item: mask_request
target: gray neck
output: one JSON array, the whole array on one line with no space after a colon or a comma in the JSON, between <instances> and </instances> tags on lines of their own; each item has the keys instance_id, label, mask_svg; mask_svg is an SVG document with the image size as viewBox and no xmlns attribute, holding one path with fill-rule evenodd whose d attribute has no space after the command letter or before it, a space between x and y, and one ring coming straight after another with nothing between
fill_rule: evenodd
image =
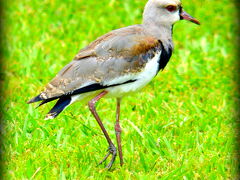
<instances>
[{"instance_id":1,"label":"gray neck","mask_svg":"<svg viewBox=\"0 0 240 180\"><path fill-rule=\"evenodd\" d=\"M149 20L147 21L143 21L143 23L142 24L147 33L151 34L152 35L161 41L166 50L170 49L169 48L173 49L172 34L172 26L169 25L169 26Z\"/></svg>"},{"instance_id":2,"label":"gray neck","mask_svg":"<svg viewBox=\"0 0 240 180\"><path fill-rule=\"evenodd\" d=\"M162 42L164 47L167 51L168 48L173 48L172 37L172 26L174 21L166 18L168 18L164 12L163 10L161 13L159 8L155 8L157 7L157 1L155 0L148 0L148 1L144 9L143 16L143 22L142 24L147 33L151 34Z\"/></svg>"}]
</instances>

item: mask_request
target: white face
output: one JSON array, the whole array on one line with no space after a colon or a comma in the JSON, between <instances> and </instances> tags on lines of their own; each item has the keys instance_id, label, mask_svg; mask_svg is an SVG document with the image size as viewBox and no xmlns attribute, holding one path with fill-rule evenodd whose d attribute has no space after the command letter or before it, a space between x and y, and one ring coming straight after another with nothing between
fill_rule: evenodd
<instances>
[{"instance_id":1,"label":"white face","mask_svg":"<svg viewBox=\"0 0 240 180\"><path fill-rule=\"evenodd\" d=\"M144 15L145 20L153 20L159 24L166 25L172 25L179 20L180 20L180 13L181 5L180 1L176 0L149 0L145 8Z\"/></svg>"}]
</instances>

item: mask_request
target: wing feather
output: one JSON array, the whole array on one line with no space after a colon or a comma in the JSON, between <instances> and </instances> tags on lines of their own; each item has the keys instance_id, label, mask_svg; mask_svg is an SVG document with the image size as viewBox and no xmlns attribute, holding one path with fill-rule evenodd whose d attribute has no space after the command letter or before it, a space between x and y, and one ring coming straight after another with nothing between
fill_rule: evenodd
<instances>
[{"instance_id":1,"label":"wing feather","mask_svg":"<svg viewBox=\"0 0 240 180\"><path fill-rule=\"evenodd\" d=\"M36 97L30 100L29 103L44 100L40 105L44 104L52 100L69 95L73 95L97 90L106 88L110 86L116 86L120 84L108 84L107 82L127 74L135 74L141 71L145 66L150 57L152 57L156 51L162 49L161 43L154 37L144 32L140 25L119 29L111 32L101 37L79 52L74 59L59 72L53 80L48 83L43 91ZM126 79L126 81L121 83L131 83L137 79Z\"/></svg>"}]
</instances>

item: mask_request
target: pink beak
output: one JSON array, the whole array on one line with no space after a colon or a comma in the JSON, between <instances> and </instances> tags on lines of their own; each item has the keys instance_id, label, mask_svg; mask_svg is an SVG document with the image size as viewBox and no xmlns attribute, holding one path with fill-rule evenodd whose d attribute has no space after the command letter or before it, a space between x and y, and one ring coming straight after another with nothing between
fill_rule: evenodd
<instances>
[{"instance_id":1,"label":"pink beak","mask_svg":"<svg viewBox=\"0 0 240 180\"><path fill-rule=\"evenodd\" d=\"M196 19L194 18L184 11L183 10L180 14L181 19L184 19L192 22L196 24L200 25L200 22Z\"/></svg>"}]
</instances>

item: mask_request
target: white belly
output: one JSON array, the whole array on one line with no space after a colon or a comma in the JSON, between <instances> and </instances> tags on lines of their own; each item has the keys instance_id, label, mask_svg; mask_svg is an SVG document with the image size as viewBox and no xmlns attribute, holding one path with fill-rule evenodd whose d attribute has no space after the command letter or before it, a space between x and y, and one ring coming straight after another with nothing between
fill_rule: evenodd
<instances>
[{"instance_id":1,"label":"white belly","mask_svg":"<svg viewBox=\"0 0 240 180\"><path fill-rule=\"evenodd\" d=\"M151 81L156 75L158 71L158 66L159 68L158 62L161 54L161 50L160 52L156 53L154 57L150 60L147 63L143 71L140 72L135 74L126 75L113 80L111 82L105 83L106 85L117 84L118 84L129 81L129 80L133 80L137 79L134 82L112 87L106 89L109 93L105 96L108 97L121 97L125 95L130 94L141 89Z\"/></svg>"}]
</instances>

